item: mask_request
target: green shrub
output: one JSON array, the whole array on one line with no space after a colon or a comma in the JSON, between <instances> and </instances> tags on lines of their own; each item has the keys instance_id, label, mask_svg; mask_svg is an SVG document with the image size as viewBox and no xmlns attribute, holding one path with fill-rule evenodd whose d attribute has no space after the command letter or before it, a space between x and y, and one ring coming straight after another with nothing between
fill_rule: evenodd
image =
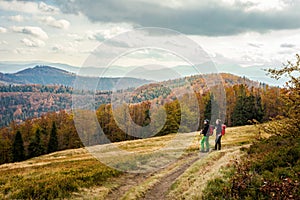
<instances>
[{"instance_id":1,"label":"green shrub","mask_svg":"<svg viewBox=\"0 0 300 200\"><path fill-rule=\"evenodd\" d=\"M207 187L203 192L203 199L217 199L215 200L221 199L219 200L225 199L229 199L229 193L227 193L230 189L230 185L224 181L220 178L217 178L208 182Z\"/></svg>"}]
</instances>

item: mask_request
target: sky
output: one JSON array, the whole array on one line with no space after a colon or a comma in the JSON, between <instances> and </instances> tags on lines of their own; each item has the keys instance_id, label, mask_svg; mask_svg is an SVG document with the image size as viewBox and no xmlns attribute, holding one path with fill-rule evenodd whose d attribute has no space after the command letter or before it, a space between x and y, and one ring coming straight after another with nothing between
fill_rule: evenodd
<instances>
[{"instance_id":1,"label":"sky","mask_svg":"<svg viewBox=\"0 0 300 200\"><path fill-rule=\"evenodd\" d=\"M0 61L11 61L15 62L32 61L41 61L67 64L80 67L94 50L106 40L137 28L150 27L158 27L170 29L181 33L201 46L217 65L236 65L244 67L261 66L278 66L287 61L293 59L300 49L300 1L294 0L211 0L207 1L201 0L170 0L166 1L156 0L58 0L32 1L0 0ZM169 66L176 66L185 62L168 52L152 50L139 50L122 57L116 62L121 66L146 65L154 63Z\"/></svg>"}]
</instances>

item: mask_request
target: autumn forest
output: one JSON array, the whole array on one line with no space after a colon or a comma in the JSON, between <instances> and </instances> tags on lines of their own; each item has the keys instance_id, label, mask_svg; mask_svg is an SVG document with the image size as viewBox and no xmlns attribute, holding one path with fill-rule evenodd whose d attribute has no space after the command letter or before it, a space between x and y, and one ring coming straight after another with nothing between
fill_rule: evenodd
<instances>
[{"instance_id":1,"label":"autumn forest","mask_svg":"<svg viewBox=\"0 0 300 200\"><path fill-rule=\"evenodd\" d=\"M0 148L0 163L5 163L24 160L51 152L61 150L82 147L83 145L93 145L101 143L101 138L90 142L91 138L98 138L97 133L88 136L82 135L78 136L74 122L74 114L71 110L72 102L72 88L64 86L22 85L16 86L10 85L0 87L1 95L1 113L0 113L2 125L0 132L2 138ZM128 91L133 91L129 106L130 116L134 122L142 127L148 125L151 121L149 110L152 102L157 105L158 109L164 109L167 115L166 122L163 127L155 136L160 136L177 132L181 122L180 115L185 115L190 123L195 123L195 116L198 116L193 107L198 106L200 110L200 119L197 119L197 124L189 124L189 126L181 128L182 131L187 132L197 131L201 128L203 119L211 119L212 125L216 118L221 118L220 113L214 113L213 108L220 107L216 98L220 98L208 89L205 84L205 80L200 76L192 76L179 80L171 80L165 82L145 85L135 90L129 88ZM278 115L285 115L278 107L282 102L277 98L284 89L273 87L229 74L222 74L224 88L226 96L226 110L223 112L226 126L237 126L268 121ZM95 112L90 113L96 114L98 121L106 137L113 142L143 138L143 135L136 137L126 134L114 119L110 102L112 93L108 91L98 91L95 96L96 102ZM181 108L178 100L172 91L176 89L182 92L184 101L189 102L189 96L184 94L185 87L183 83L186 79L190 82L197 98L197 106L191 101L190 105ZM16 150L17 145L19 149Z\"/></svg>"}]
</instances>

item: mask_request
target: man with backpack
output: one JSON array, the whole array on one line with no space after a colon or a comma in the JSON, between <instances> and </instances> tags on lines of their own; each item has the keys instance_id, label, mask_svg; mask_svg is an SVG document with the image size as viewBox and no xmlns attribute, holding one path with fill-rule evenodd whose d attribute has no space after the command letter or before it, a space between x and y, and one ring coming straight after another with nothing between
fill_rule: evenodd
<instances>
[{"instance_id":1,"label":"man with backpack","mask_svg":"<svg viewBox=\"0 0 300 200\"><path fill-rule=\"evenodd\" d=\"M209 120L207 119L205 119L204 122L204 127L201 131L200 133L204 135L203 136L200 142L201 146L201 147L200 151L203 152L208 152L209 150L209 128L210 128L209 124ZM203 147L206 146L206 149ZM205 146L204 144L205 142Z\"/></svg>"},{"instance_id":2,"label":"man with backpack","mask_svg":"<svg viewBox=\"0 0 300 200\"><path fill-rule=\"evenodd\" d=\"M225 136L225 130L226 126L223 124L222 123L220 119L217 119L216 122L216 135L215 146L214 150L221 150L221 139L224 134Z\"/></svg>"}]
</instances>

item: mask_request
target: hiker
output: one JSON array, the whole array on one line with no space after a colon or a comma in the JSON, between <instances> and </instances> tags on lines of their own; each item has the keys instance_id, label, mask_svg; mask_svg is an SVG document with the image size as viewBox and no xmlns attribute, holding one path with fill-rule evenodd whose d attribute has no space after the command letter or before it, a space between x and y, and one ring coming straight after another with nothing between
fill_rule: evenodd
<instances>
[{"instance_id":1,"label":"hiker","mask_svg":"<svg viewBox=\"0 0 300 200\"><path fill-rule=\"evenodd\" d=\"M220 119L217 119L216 122L216 135L215 146L214 150L221 150L221 146L222 130L222 124Z\"/></svg>"},{"instance_id":2,"label":"hiker","mask_svg":"<svg viewBox=\"0 0 300 200\"><path fill-rule=\"evenodd\" d=\"M203 152L208 152L209 150L209 138L208 134L209 128L209 121L210 120L206 119L204 121L204 127L201 131L200 133L204 135L203 136L200 142L201 146L201 147L200 151ZM205 142L206 149L204 148L204 144Z\"/></svg>"}]
</instances>

